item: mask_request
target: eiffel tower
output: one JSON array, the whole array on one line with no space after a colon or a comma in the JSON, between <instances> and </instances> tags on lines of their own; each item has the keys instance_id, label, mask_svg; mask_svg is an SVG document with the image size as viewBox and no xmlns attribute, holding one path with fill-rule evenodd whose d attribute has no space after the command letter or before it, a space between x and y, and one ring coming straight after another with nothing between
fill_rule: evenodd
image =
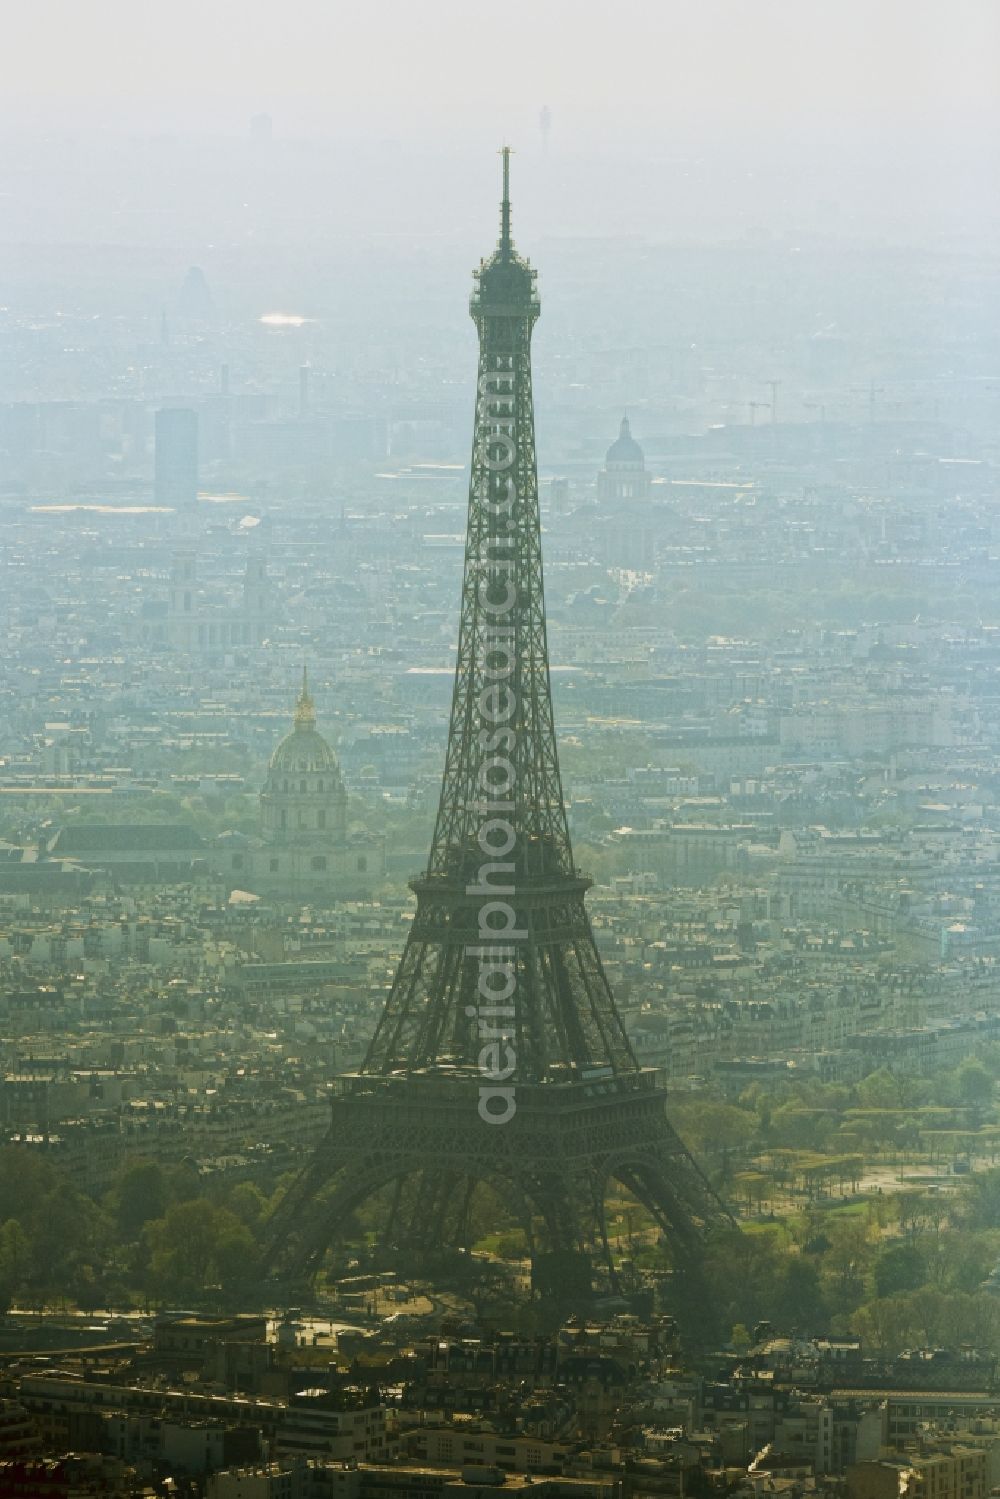
<instances>
[{"instance_id":1,"label":"eiffel tower","mask_svg":"<svg viewBox=\"0 0 1000 1499\"><path fill-rule=\"evenodd\" d=\"M643 1203L667 1239L676 1269L696 1273L706 1228L732 1222L668 1120L656 1071L638 1066L602 965L583 900L591 882L574 864L563 796L550 691L530 363L530 337L540 311L535 272L512 245L508 148L504 147L500 236L496 251L476 270L470 309L479 337L478 381L457 662L442 788L427 868L411 882L417 907L394 982L359 1072L339 1079L330 1131L280 1203L268 1226L264 1272L284 1282L311 1274L355 1207L383 1190L392 1204L382 1246L411 1254L466 1242L472 1194L485 1182L511 1207L525 1228L538 1279L585 1291L595 1257L613 1271L605 1212L606 1193L615 1181Z\"/></svg>"}]
</instances>

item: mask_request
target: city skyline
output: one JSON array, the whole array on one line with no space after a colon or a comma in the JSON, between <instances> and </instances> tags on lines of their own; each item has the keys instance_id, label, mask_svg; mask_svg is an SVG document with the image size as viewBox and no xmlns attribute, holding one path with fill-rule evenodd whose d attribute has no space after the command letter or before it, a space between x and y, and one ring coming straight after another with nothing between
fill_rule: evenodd
<instances>
[{"instance_id":1,"label":"city skyline","mask_svg":"<svg viewBox=\"0 0 1000 1499\"><path fill-rule=\"evenodd\" d=\"M996 1499L1000 1486L1000 281L996 276L1000 10L985 4L628 0L614 10L514 0L494 15L442 0L421 7L180 0L168 10L104 0L84 9L40 0L6 22L0 159L0 1494L32 1499L685 1499Z\"/></svg>"}]
</instances>

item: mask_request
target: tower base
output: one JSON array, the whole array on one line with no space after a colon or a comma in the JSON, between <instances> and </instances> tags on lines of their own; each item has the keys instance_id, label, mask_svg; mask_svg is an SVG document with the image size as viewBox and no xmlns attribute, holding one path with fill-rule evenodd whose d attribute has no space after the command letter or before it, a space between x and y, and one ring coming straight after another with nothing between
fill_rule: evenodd
<instances>
[{"instance_id":1,"label":"tower base","mask_svg":"<svg viewBox=\"0 0 1000 1499\"><path fill-rule=\"evenodd\" d=\"M653 1070L514 1086L515 1111L505 1124L485 1124L479 1112L481 1078L472 1070L441 1067L387 1078L357 1074L340 1079L330 1131L271 1217L263 1273L285 1284L315 1274L327 1249L341 1238L351 1213L367 1199L389 1188L392 1205L380 1248L416 1263L445 1247L469 1247L468 1209L477 1184L486 1183L509 1205L525 1232L533 1264L533 1287L586 1298L595 1260L612 1268L605 1213L606 1195L615 1182L628 1189L650 1213L668 1244L677 1274L697 1276L705 1229L732 1222L666 1116L666 1096Z\"/></svg>"}]
</instances>

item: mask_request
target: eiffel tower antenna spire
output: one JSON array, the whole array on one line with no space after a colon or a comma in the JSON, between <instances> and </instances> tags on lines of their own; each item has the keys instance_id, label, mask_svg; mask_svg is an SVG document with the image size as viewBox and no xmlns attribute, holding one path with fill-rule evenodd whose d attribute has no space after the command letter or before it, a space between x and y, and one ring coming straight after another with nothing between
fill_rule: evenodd
<instances>
[{"instance_id":1,"label":"eiffel tower antenna spire","mask_svg":"<svg viewBox=\"0 0 1000 1499\"><path fill-rule=\"evenodd\" d=\"M595 1254L615 1278L603 1209L613 1180L642 1200L673 1248L676 1267L696 1276L705 1227L730 1220L666 1116L665 1095L653 1070L639 1067L602 964L584 901L591 881L575 866L563 796L550 685L530 357L531 334L540 312L535 272L510 238L509 148L504 147L501 234L496 251L475 270L470 312L480 341L466 541L452 705L438 810L426 868L410 882L417 905L395 976L359 1071L339 1079L330 1133L283 1199L270 1224L266 1266L279 1277L312 1272L358 1202L386 1188L394 1203L381 1242L409 1255L468 1243L468 1209L477 1185L487 1182L515 1206L532 1247L537 1282L587 1293Z\"/></svg>"},{"instance_id":2,"label":"eiffel tower antenna spire","mask_svg":"<svg viewBox=\"0 0 1000 1499\"><path fill-rule=\"evenodd\" d=\"M511 227L511 213L509 187L509 170L511 150L509 146L505 145L500 149L503 163L503 191L501 209L501 223L500 250L505 259L509 259L512 252Z\"/></svg>"}]
</instances>

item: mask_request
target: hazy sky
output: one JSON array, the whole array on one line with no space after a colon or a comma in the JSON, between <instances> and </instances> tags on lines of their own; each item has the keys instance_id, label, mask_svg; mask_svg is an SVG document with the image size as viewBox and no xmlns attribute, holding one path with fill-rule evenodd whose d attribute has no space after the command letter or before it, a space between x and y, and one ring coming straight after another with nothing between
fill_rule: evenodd
<instances>
[{"instance_id":1,"label":"hazy sky","mask_svg":"<svg viewBox=\"0 0 1000 1499\"><path fill-rule=\"evenodd\" d=\"M464 0L123 0L32 0L5 7L0 126L118 126L243 132L251 112L271 111L277 134L328 133L423 137L448 131L486 140L535 130L539 108L549 103L557 131L574 137L681 136L689 133L816 136L877 134L884 143L897 135L992 136L998 129L999 0L622 0L599 5L579 0L503 0L487 6Z\"/></svg>"}]
</instances>

